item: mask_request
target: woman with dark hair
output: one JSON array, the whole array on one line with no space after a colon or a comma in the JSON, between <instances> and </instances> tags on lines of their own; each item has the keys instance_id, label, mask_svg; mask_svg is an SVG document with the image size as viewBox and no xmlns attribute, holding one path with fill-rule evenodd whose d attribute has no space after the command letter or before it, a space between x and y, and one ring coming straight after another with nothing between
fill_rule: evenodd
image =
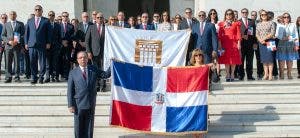
<instances>
[{"instance_id":1,"label":"woman with dark hair","mask_svg":"<svg viewBox=\"0 0 300 138\"><path fill-rule=\"evenodd\" d=\"M292 79L291 73L293 64L293 60L298 60L299 58L298 49L299 51L299 46L298 33L297 28L295 24L291 23L291 17L289 13L284 13L282 16L283 20L282 24L282 28L280 32L276 33L276 36L279 40L277 51L276 59L278 60L279 64L279 73L280 79L284 79L284 70L285 62L287 65L287 73L288 79Z\"/></svg>"},{"instance_id":2,"label":"woman with dark hair","mask_svg":"<svg viewBox=\"0 0 300 138\"><path fill-rule=\"evenodd\" d=\"M215 24L216 29L217 33L219 28L218 23L219 23L218 14L216 10L215 9L211 9L208 14L207 21L212 23Z\"/></svg>"},{"instance_id":3,"label":"woman with dark hair","mask_svg":"<svg viewBox=\"0 0 300 138\"><path fill-rule=\"evenodd\" d=\"M219 46L224 49L224 54L219 57L219 64L225 64L226 76L226 82L230 82L234 81L234 73L236 65L240 65L241 63L241 57L240 53L241 45L240 47L241 36L240 29L241 23L237 21L235 21L234 17L234 13L232 9L229 9L225 11L224 20L218 24L219 26L218 39L219 37Z\"/></svg>"},{"instance_id":4,"label":"woman with dark hair","mask_svg":"<svg viewBox=\"0 0 300 138\"><path fill-rule=\"evenodd\" d=\"M263 79L268 80L273 80L273 72L274 60L272 52L272 50L268 49L266 45L270 40L274 38L275 34L275 30L276 30L274 22L270 21L268 17L268 12L264 10L261 10L260 15L260 21L257 25L256 30L256 37L258 41L259 45L259 49L261 57L261 62L263 63L264 71L264 75Z\"/></svg>"},{"instance_id":5,"label":"woman with dark hair","mask_svg":"<svg viewBox=\"0 0 300 138\"><path fill-rule=\"evenodd\" d=\"M168 31L173 30L173 26L170 21L169 15L167 11L164 11L162 14L162 21L158 26L158 31Z\"/></svg>"},{"instance_id":6,"label":"woman with dark hair","mask_svg":"<svg viewBox=\"0 0 300 138\"><path fill-rule=\"evenodd\" d=\"M128 21L127 21L130 27L128 28L135 29L136 25L136 22L134 17L132 16L128 18Z\"/></svg>"},{"instance_id":7,"label":"woman with dark hair","mask_svg":"<svg viewBox=\"0 0 300 138\"><path fill-rule=\"evenodd\" d=\"M180 14L176 14L175 16L175 20L173 24L173 30L178 30L178 26L179 26L182 20L182 19Z\"/></svg>"},{"instance_id":8,"label":"woman with dark hair","mask_svg":"<svg viewBox=\"0 0 300 138\"><path fill-rule=\"evenodd\" d=\"M300 34L299 36L300 30L300 15L297 19L296 24L296 26L298 34L298 40L300 40ZM300 78L300 58L299 60L298 58L297 63L298 77L296 78ZM300 55L300 50L298 50L298 54Z\"/></svg>"}]
</instances>

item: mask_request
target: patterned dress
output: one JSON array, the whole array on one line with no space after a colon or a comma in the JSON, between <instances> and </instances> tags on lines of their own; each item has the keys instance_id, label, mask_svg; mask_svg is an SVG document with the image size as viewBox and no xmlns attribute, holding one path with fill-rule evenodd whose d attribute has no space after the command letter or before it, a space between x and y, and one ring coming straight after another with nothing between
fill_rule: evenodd
<instances>
[{"instance_id":1,"label":"patterned dress","mask_svg":"<svg viewBox=\"0 0 300 138\"><path fill-rule=\"evenodd\" d=\"M271 21L266 21L268 22L259 22L256 27L256 37L259 39L264 39L268 37L268 35L276 36L275 35L275 30L276 32L275 23ZM264 45L259 42L259 50L261 57L261 63L273 63L273 56L272 51L267 48L268 47Z\"/></svg>"},{"instance_id":2,"label":"patterned dress","mask_svg":"<svg viewBox=\"0 0 300 138\"><path fill-rule=\"evenodd\" d=\"M276 59L280 60L290 61L299 59L299 55L297 50L296 52L294 48L297 44L298 45L299 40L298 39L298 34L297 29L295 24L292 24L290 23L286 25L277 25L276 33L276 37L279 39L279 43L278 43ZM285 37L289 37L289 40L281 40Z\"/></svg>"}]
</instances>

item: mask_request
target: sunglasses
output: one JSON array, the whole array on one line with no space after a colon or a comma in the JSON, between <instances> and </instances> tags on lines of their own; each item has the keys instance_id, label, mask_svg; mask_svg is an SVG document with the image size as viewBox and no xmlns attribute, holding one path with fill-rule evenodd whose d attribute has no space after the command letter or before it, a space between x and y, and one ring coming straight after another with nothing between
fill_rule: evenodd
<instances>
[{"instance_id":1,"label":"sunglasses","mask_svg":"<svg viewBox=\"0 0 300 138\"><path fill-rule=\"evenodd\" d=\"M56 15L53 14L49 14L51 15L47 15L53 17Z\"/></svg>"},{"instance_id":2,"label":"sunglasses","mask_svg":"<svg viewBox=\"0 0 300 138\"><path fill-rule=\"evenodd\" d=\"M69 17L67 15L63 15L62 17Z\"/></svg>"},{"instance_id":3,"label":"sunglasses","mask_svg":"<svg viewBox=\"0 0 300 138\"><path fill-rule=\"evenodd\" d=\"M256 15L250 15L253 16L258 16Z\"/></svg>"},{"instance_id":4,"label":"sunglasses","mask_svg":"<svg viewBox=\"0 0 300 138\"><path fill-rule=\"evenodd\" d=\"M201 14L197 16L201 17L205 17L205 15L203 14Z\"/></svg>"},{"instance_id":5,"label":"sunglasses","mask_svg":"<svg viewBox=\"0 0 300 138\"><path fill-rule=\"evenodd\" d=\"M1 19L8 19L6 17L2 17Z\"/></svg>"},{"instance_id":6,"label":"sunglasses","mask_svg":"<svg viewBox=\"0 0 300 138\"><path fill-rule=\"evenodd\" d=\"M35 11L41 11L43 9L35 9Z\"/></svg>"},{"instance_id":7,"label":"sunglasses","mask_svg":"<svg viewBox=\"0 0 300 138\"><path fill-rule=\"evenodd\" d=\"M180 19L180 17L175 17L175 19Z\"/></svg>"},{"instance_id":8,"label":"sunglasses","mask_svg":"<svg viewBox=\"0 0 300 138\"><path fill-rule=\"evenodd\" d=\"M160 16L154 16L152 17L158 18Z\"/></svg>"},{"instance_id":9,"label":"sunglasses","mask_svg":"<svg viewBox=\"0 0 300 138\"><path fill-rule=\"evenodd\" d=\"M212 12L211 15L216 15L218 13Z\"/></svg>"},{"instance_id":10,"label":"sunglasses","mask_svg":"<svg viewBox=\"0 0 300 138\"><path fill-rule=\"evenodd\" d=\"M103 17L95 17L98 19L103 19Z\"/></svg>"},{"instance_id":11,"label":"sunglasses","mask_svg":"<svg viewBox=\"0 0 300 138\"><path fill-rule=\"evenodd\" d=\"M267 16L267 14L261 14L261 16Z\"/></svg>"},{"instance_id":12,"label":"sunglasses","mask_svg":"<svg viewBox=\"0 0 300 138\"><path fill-rule=\"evenodd\" d=\"M291 18L288 16L283 16L283 18Z\"/></svg>"},{"instance_id":13,"label":"sunglasses","mask_svg":"<svg viewBox=\"0 0 300 138\"><path fill-rule=\"evenodd\" d=\"M243 11L242 13L244 14L249 12Z\"/></svg>"}]
</instances>

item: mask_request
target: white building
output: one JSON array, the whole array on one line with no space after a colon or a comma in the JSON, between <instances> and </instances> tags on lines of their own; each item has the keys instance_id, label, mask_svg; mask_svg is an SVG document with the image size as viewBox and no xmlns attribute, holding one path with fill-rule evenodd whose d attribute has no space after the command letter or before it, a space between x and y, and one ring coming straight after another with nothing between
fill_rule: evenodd
<instances>
[{"instance_id":1,"label":"white building","mask_svg":"<svg viewBox=\"0 0 300 138\"><path fill-rule=\"evenodd\" d=\"M160 13L165 10L170 12L170 14L173 18L177 13L182 14L184 13L184 9L187 7L194 9L195 16L199 10L209 11L209 9L214 8L219 12L219 18L223 19L223 14L226 9L231 8L239 11L245 7L251 10L258 10L262 9L274 11L276 16L285 12L289 12L292 16L294 22L296 17L300 15L299 0L12 0L6 1L2 0L1 3L0 13L7 13L12 10L16 11L18 15L18 19L22 21L26 21L30 13L33 13L34 5L39 4L43 6L44 10L44 16L46 16L48 11L52 10L59 14L64 11L70 12L70 18L80 18L80 13L83 11L88 11L90 14L92 10L102 11L106 18L111 15L115 15L119 10L125 11L127 17L130 16L135 16L140 13L144 10L151 12L155 11Z\"/></svg>"}]
</instances>

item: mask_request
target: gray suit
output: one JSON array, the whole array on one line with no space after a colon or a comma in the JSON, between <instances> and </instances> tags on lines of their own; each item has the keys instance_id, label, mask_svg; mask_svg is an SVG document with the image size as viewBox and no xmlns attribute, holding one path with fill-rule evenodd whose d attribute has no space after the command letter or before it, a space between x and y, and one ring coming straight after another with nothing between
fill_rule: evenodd
<instances>
[{"instance_id":1,"label":"gray suit","mask_svg":"<svg viewBox=\"0 0 300 138\"><path fill-rule=\"evenodd\" d=\"M67 100L68 98L68 107L75 107L74 120L74 125L75 137L78 138L92 138L93 136L94 118L96 102L96 98L97 94L96 89L96 82L97 78L108 78L110 75L110 69L106 72L99 70L94 66L93 67L92 65L87 67L87 78L86 80L84 79L82 71L80 67L77 67L70 71L68 81Z\"/></svg>"},{"instance_id":2,"label":"gray suit","mask_svg":"<svg viewBox=\"0 0 300 138\"><path fill-rule=\"evenodd\" d=\"M20 58L19 60L21 48L24 44L24 36L25 28L23 23L18 21L15 21L15 27L13 28L12 22L9 22L5 23L1 34L3 41L7 44L5 45L6 65L6 79L11 79L12 67L12 63L14 59L14 61L16 72L16 78L19 78L20 68L20 64L19 66ZM15 46L14 47L9 44L9 41L13 41L14 39L14 35L16 32L19 36L19 41L17 45Z\"/></svg>"}]
</instances>

